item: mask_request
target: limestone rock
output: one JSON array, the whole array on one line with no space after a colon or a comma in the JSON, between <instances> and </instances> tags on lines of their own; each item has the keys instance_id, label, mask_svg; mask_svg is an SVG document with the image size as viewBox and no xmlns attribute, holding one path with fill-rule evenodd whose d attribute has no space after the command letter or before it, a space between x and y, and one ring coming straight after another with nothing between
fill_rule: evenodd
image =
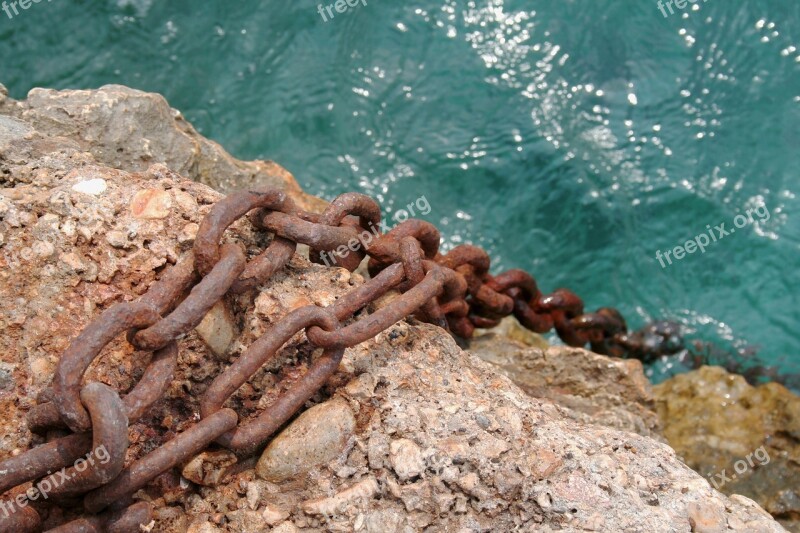
<instances>
[{"instance_id":1,"label":"limestone rock","mask_svg":"<svg viewBox=\"0 0 800 533\"><path fill-rule=\"evenodd\" d=\"M208 312L196 329L198 334L212 351L216 355L223 358L231 344L235 339L237 332L231 316L224 301L219 301Z\"/></svg>"},{"instance_id":2,"label":"limestone rock","mask_svg":"<svg viewBox=\"0 0 800 533\"><path fill-rule=\"evenodd\" d=\"M639 361L618 359L596 354L582 349L565 347L537 348L497 334L489 334L470 341L468 350L482 359L495 365L527 393L534 397L550 399L566 409L566 413L577 420L604 425L661 439L659 420L655 412L651 388Z\"/></svg>"},{"instance_id":3,"label":"limestone rock","mask_svg":"<svg viewBox=\"0 0 800 533\"><path fill-rule=\"evenodd\" d=\"M773 382L753 388L740 376L730 374L720 367L703 367L695 371L677 376L654 387L659 415L664 423L664 433L668 441L690 466L709 479L714 486L726 494L741 494L753 499L775 516L781 518L786 526L794 531L800 531L800 398L781 385Z\"/></svg>"},{"instance_id":4,"label":"limestone rock","mask_svg":"<svg viewBox=\"0 0 800 533\"><path fill-rule=\"evenodd\" d=\"M390 443L390 462L394 471L401 480L406 480L418 476L424 471L426 466L422 451L417 444L408 439L400 439Z\"/></svg>"},{"instance_id":5,"label":"limestone rock","mask_svg":"<svg viewBox=\"0 0 800 533\"><path fill-rule=\"evenodd\" d=\"M62 137L76 142L81 148L91 152L98 162L112 168L143 172L156 163L162 163L172 170L186 177L209 185L222 191L263 186L285 189L295 195L306 208L319 209L324 203L302 192L292 176L283 168L271 161L242 162L232 157L219 145L199 135L178 110L172 109L162 96L117 85L107 85L95 90L63 90L33 89L26 100L17 102L9 99L0 100L0 115L9 115L0 126L0 148L3 143L3 129L17 128L16 137L34 129L45 137Z\"/></svg>"}]
</instances>

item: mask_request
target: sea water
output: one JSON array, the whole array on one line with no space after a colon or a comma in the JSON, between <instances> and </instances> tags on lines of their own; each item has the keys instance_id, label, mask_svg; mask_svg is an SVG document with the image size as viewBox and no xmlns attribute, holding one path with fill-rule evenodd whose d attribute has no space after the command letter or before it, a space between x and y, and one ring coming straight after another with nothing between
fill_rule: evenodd
<instances>
[{"instance_id":1,"label":"sea water","mask_svg":"<svg viewBox=\"0 0 800 533\"><path fill-rule=\"evenodd\" d=\"M432 207L424 218L440 226L446 249L465 242L484 246L493 256L493 271L520 267L533 273L544 291L567 286L583 296L588 309L616 305L635 328L656 317L680 321L695 338L711 343L712 358L757 358L786 374L800 373L798 323L800 216L797 194L800 165L800 2L790 1L512 0L316 1L147 0L39 1L14 2L16 10L0 11L0 79L18 99L33 87L91 88L114 82L162 94L202 132L242 159L274 159L289 169L307 191L330 198L344 191L358 190L379 199L389 217L423 195ZM657 379L683 368L665 360L651 369Z\"/></svg>"}]
</instances>

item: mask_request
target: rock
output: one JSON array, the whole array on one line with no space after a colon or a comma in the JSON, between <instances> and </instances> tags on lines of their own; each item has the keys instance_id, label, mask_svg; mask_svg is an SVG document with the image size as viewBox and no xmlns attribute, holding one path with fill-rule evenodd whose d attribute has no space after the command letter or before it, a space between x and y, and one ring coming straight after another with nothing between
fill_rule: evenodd
<instances>
[{"instance_id":1,"label":"rock","mask_svg":"<svg viewBox=\"0 0 800 533\"><path fill-rule=\"evenodd\" d=\"M25 101L0 101L0 115L8 115L27 124L26 128L36 130L45 137L58 137L70 140L93 155L97 161L109 167L134 172L143 172L155 163L162 163L174 172L224 191L252 187L274 187L287 190L307 209L318 210L324 208L324 202L303 193L291 175L272 161L243 162L235 159L217 144L202 137L183 117L181 113L171 108L162 96L117 85L108 85L96 90L63 90L33 89ZM3 139L3 126L0 122L0 147Z\"/></svg>"},{"instance_id":2,"label":"rock","mask_svg":"<svg viewBox=\"0 0 800 533\"><path fill-rule=\"evenodd\" d=\"M400 479L404 480L418 476L425 470L425 462L420 448L412 441L408 439L400 439L390 443L390 462L393 469Z\"/></svg>"},{"instance_id":3,"label":"rock","mask_svg":"<svg viewBox=\"0 0 800 533\"><path fill-rule=\"evenodd\" d=\"M102 179L88 179L88 180L79 182L72 186L72 190L94 196L98 196L105 192L107 185L106 181Z\"/></svg>"},{"instance_id":4,"label":"rock","mask_svg":"<svg viewBox=\"0 0 800 533\"><path fill-rule=\"evenodd\" d=\"M304 512L311 515L319 515L330 516L344 511L360 501L367 502L376 496L379 492L379 487L377 481L374 477L369 477L342 491L331 497L312 500L303 503L302 506Z\"/></svg>"},{"instance_id":5,"label":"rock","mask_svg":"<svg viewBox=\"0 0 800 533\"><path fill-rule=\"evenodd\" d=\"M190 525L187 530L187 533L222 533L222 530L212 524L212 523L205 521L201 522L195 522Z\"/></svg>"},{"instance_id":6,"label":"rock","mask_svg":"<svg viewBox=\"0 0 800 533\"><path fill-rule=\"evenodd\" d=\"M196 329L197 332L200 337L217 357L224 357L227 352L228 348L235 339L237 332L230 314L224 301L219 301L208 312Z\"/></svg>"},{"instance_id":7,"label":"rock","mask_svg":"<svg viewBox=\"0 0 800 533\"><path fill-rule=\"evenodd\" d=\"M414 532L419 531L689 531L721 508L728 529L739 531L782 531L781 527L749 499L722 495L680 461L672 449L653 438L599 424L627 412L646 412L647 393L630 365L572 349L532 350L548 382L535 384L542 395L550 388L565 390L551 393L586 409L584 413L526 393L494 367L462 349L440 328L410 320L397 323L370 340L346 350L339 369L293 421L269 445L259 461L243 456L225 477L214 476L218 447L211 445L185 474L214 487L191 483L175 492L175 468L136 495L154 502L155 532L238 533L249 527L291 533L298 531ZM169 267L190 252L193 230L221 194L189 178L208 180L212 168L248 187L268 182L264 164L238 163L198 135L158 97L116 86L94 91L33 91L26 102L0 101L0 115L27 122L32 131L0 143L0 319L0 363L7 363L9 387L0 387L0 459L30 448L33 441L23 418L50 381L59 358L77 332L113 304L138 298ZM225 300L239 333L226 354L234 359L294 307L305 304L328 305L363 282L360 276L314 264L295 254L288 266L254 292ZM129 459L140 458L197 422L201 395L228 364L215 355L196 330L180 339L178 364L169 391L129 431ZM245 421L268 407L282 389L279 379L295 379L315 354L299 333L227 402ZM124 393L134 386L149 355L134 351L120 334L91 366L84 380L108 383ZM142 190L160 190L172 200L164 218L137 218L130 204ZM222 241L243 244L251 258L263 248L266 238L243 219L230 226ZM107 188L96 196L72 189L77 183L103 179ZM38 502L45 516L56 517L49 502ZM64 511L77 517L77 508Z\"/></svg>"},{"instance_id":8,"label":"rock","mask_svg":"<svg viewBox=\"0 0 800 533\"><path fill-rule=\"evenodd\" d=\"M714 487L727 494L742 494L756 501L793 531L800 531L800 398L780 384L770 383L756 387L750 386L742 376L730 374L720 367L703 367L690 373L682 374L654 387L658 413L664 424L664 435L688 465L709 479Z\"/></svg>"},{"instance_id":9,"label":"rock","mask_svg":"<svg viewBox=\"0 0 800 533\"><path fill-rule=\"evenodd\" d=\"M24 141L26 137L32 134L34 130L28 123L16 119L12 117L0 115L0 149L5 149L12 141Z\"/></svg>"},{"instance_id":10,"label":"rock","mask_svg":"<svg viewBox=\"0 0 800 533\"><path fill-rule=\"evenodd\" d=\"M308 409L273 440L261 456L257 466L257 474L268 481L279 482L296 477L314 468L325 464L339 457L347 444L355 428L355 420L352 412L347 403L341 400L333 400Z\"/></svg>"},{"instance_id":11,"label":"rock","mask_svg":"<svg viewBox=\"0 0 800 533\"><path fill-rule=\"evenodd\" d=\"M488 340L494 343L503 343L509 341L522 344L526 346L545 350L551 346L543 336L521 326L517 320L512 316L508 316L501 320L500 324L496 327L492 329L477 329L474 336L474 340Z\"/></svg>"},{"instance_id":12,"label":"rock","mask_svg":"<svg viewBox=\"0 0 800 533\"><path fill-rule=\"evenodd\" d=\"M286 521L277 526L271 530L271 533L299 533L300 530L290 521Z\"/></svg>"},{"instance_id":13,"label":"rock","mask_svg":"<svg viewBox=\"0 0 800 533\"><path fill-rule=\"evenodd\" d=\"M165 218L169 215L172 204L172 200L170 194L165 191L157 189L146 189L137 191L131 203L130 209L134 218L145 219L161 219Z\"/></svg>"},{"instance_id":14,"label":"rock","mask_svg":"<svg viewBox=\"0 0 800 533\"><path fill-rule=\"evenodd\" d=\"M596 354L582 349L565 347L537 348L497 334L487 334L470 341L468 350L482 359L495 365L527 393L538 398L548 398L567 409L566 413L577 420L604 425L661 439L659 420L656 414L650 383L644 375L640 361L618 359ZM513 331L520 326L509 326L505 320L506 329Z\"/></svg>"},{"instance_id":15,"label":"rock","mask_svg":"<svg viewBox=\"0 0 800 533\"><path fill-rule=\"evenodd\" d=\"M211 452L203 452L194 457L183 467L182 472L183 477L188 480L201 485L213 487L219 484L225 476L227 468L237 463L237 457L232 453L226 450Z\"/></svg>"},{"instance_id":16,"label":"rock","mask_svg":"<svg viewBox=\"0 0 800 533\"><path fill-rule=\"evenodd\" d=\"M226 517L228 522L226 525L229 530L245 532L255 532L266 531L268 524L263 514L259 512L243 509L238 510L226 513Z\"/></svg>"},{"instance_id":17,"label":"rock","mask_svg":"<svg viewBox=\"0 0 800 533\"><path fill-rule=\"evenodd\" d=\"M284 510L268 504L262 512L262 516L264 520L268 525L273 526L283 521L289 517L290 513Z\"/></svg>"},{"instance_id":18,"label":"rock","mask_svg":"<svg viewBox=\"0 0 800 533\"><path fill-rule=\"evenodd\" d=\"M689 521L693 532L700 533L723 533L728 530L726 520L724 507L716 501L715 504L703 502L691 503L687 506Z\"/></svg>"}]
</instances>

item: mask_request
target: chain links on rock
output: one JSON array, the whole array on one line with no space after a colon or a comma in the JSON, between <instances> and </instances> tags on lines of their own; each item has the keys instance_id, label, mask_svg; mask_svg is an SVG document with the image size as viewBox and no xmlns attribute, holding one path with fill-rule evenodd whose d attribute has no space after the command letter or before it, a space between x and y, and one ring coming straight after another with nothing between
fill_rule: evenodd
<instances>
[{"instance_id":1,"label":"chain links on rock","mask_svg":"<svg viewBox=\"0 0 800 533\"><path fill-rule=\"evenodd\" d=\"M192 252L171 268L136 301L116 304L101 314L75 338L60 359L52 383L28 415L28 428L41 435L53 430L73 432L1 462L0 494L35 480L40 488L46 481L56 502L81 496L88 516L50 530L57 533L96 532L133 533L152 520L152 509L148 503L131 504L130 496L162 473L186 461L214 442L240 454L253 454L321 388L338 367L345 349L365 342L409 315L447 329L457 336L469 339L477 328L491 328L512 313L523 326L540 334L554 329L565 343L575 347L590 344L595 352L647 360L678 351L677 333L662 323L630 334L621 315L611 307L585 314L582 300L566 288L543 296L532 276L519 269L491 276L489 257L483 249L468 245L458 246L446 254L439 253L440 233L433 224L418 220L406 220L384 235L375 229L381 224L381 207L368 196L351 192L337 197L321 215L301 211L283 191L270 190L235 192L214 205L201 224ZM288 263L298 244L309 245L312 262L328 264L328 257L353 272L367 255L371 279L326 307L311 305L294 310L269 328L243 355L213 380L200 401L200 421L123 469L128 445L128 428L166 393L177 367L178 341L197 326L213 306L225 297L255 289ZM323 351L266 409L248 421L223 404L300 332L304 332L308 344ZM106 385L95 382L83 383L84 373L105 347L123 333L135 349L154 353L136 387L124 397ZM254 226L274 235L270 246L249 262L238 244L220 244L227 227L248 214ZM0 515L0 532L38 532L42 521L32 506L20 504L19 494ZM379 309L353 320L358 312L393 290L402 293ZM62 469L61 482L50 475ZM97 460L101 448L106 459Z\"/></svg>"}]
</instances>

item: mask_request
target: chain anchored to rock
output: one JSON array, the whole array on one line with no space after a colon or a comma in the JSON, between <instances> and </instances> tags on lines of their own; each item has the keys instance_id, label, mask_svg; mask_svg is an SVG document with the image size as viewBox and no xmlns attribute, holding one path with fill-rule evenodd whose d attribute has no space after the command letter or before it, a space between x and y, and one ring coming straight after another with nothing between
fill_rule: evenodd
<instances>
[{"instance_id":1,"label":"chain anchored to rock","mask_svg":"<svg viewBox=\"0 0 800 533\"><path fill-rule=\"evenodd\" d=\"M408 316L437 325L464 339L472 336L476 328L491 328L511 314L525 327L540 334L553 330L570 346L589 346L597 353L650 360L681 350L679 333L665 323L656 323L638 332L629 332L621 313L609 307L585 314L583 300L565 288L544 296L532 276L519 269L492 276L489 257L484 250L466 244L443 254L439 252L440 232L430 223L411 219L376 237L366 228L381 224L381 206L365 195L350 193L337 197L321 215L302 211L283 191L235 192L214 205L202 222L191 253L176 264L138 300L113 305L87 326L72 342L59 361L53 380L26 419L32 432L44 435L54 428L68 434L0 463L0 494L16 488L16 494L0 512L0 532L27 533L41 530L41 517L30 501L36 492L73 506L78 497L87 516L50 530L59 533L95 532L134 533L153 519L150 503L134 503L130 496L163 473L185 462L214 442L239 454L253 454L324 385L338 367L345 350L372 338ZM178 340L197 327L212 307L224 297L256 289L287 264L300 243L309 246L311 260L317 263L344 247L350 251L340 264L353 272L368 255L369 280L327 307L311 305L295 309L268 329L235 362L213 380L200 401L200 422L125 467L129 427L167 392L178 362ZM323 349L305 373L259 414L246 420L224 403L302 330L311 346ZM108 344L123 333L135 349L154 353L139 383L124 397L103 383L82 383L86 370ZM254 226L274 236L269 246L249 261L238 245L221 243L227 227L248 214ZM366 317L355 314L392 290L401 294ZM33 481L25 492L17 488Z\"/></svg>"}]
</instances>

